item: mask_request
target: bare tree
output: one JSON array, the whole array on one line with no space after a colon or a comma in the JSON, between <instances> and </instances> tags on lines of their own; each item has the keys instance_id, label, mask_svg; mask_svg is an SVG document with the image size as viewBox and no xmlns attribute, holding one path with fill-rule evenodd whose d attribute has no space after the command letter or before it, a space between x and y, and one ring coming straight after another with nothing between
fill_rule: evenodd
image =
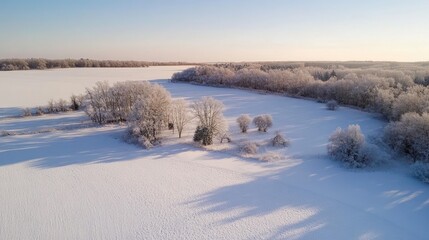
<instances>
[{"instance_id":1,"label":"bare tree","mask_svg":"<svg viewBox=\"0 0 429 240\"><path fill-rule=\"evenodd\" d=\"M95 122L102 124L108 122L110 118L107 108L109 100L109 94L108 94L110 87L107 81L102 82L97 82L95 86L91 89L87 89L87 94L89 103L85 111L90 118Z\"/></svg>"},{"instance_id":2,"label":"bare tree","mask_svg":"<svg viewBox=\"0 0 429 240\"><path fill-rule=\"evenodd\" d=\"M197 117L199 121L199 126L207 131L206 138L203 142L204 145L208 145L212 144L213 140L213 136L217 136L222 134L226 132L227 128L227 123L226 125L225 119L223 115L223 104L219 101L211 97L204 97L199 100L195 101L192 106L192 109L194 113L195 117Z\"/></svg>"},{"instance_id":3,"label":"bare tree","mask_svg":"<svg viewBox=\"0 0 429 240\"><path fill-rule=\"evenodd\" d=\"M183 130L186 124L188 124L192 119L192 115L190 115L190 114L187 101L182 99L178 99L178 100L173 101L171 105L171 112L170 112L172 120L174 125L173 128L175 127L177 130L179 138L181 138Z\"/></svg>"}]
</instances>

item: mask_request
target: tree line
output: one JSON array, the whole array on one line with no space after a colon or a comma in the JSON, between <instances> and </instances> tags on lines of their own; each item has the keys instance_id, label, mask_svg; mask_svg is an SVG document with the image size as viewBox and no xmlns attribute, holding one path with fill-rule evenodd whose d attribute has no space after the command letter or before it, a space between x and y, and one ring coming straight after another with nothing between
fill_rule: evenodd
<instances>
[{"instance_id":1,"label":"tree line","mask_svg":"<svg viewBox=\"0 0 429 240\"><path fill-rule=\"evenodd\" d=\"M161 62L139 61L128 61L108 60L78 59L63 59L55 60L51 59L35 58L31 58L27 59L0 59L0 71L28 70L32 70L34 69L38 70L58 68L128 68L156 66L162 66L185 65L196 65L195 63L175 62Z\"/></svg>"}]
</instances>

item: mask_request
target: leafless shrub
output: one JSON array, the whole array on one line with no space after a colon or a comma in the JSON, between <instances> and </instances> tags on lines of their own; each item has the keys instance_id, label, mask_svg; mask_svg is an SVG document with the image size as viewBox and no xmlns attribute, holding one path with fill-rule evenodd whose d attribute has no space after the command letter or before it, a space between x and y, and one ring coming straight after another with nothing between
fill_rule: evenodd
<instances>
[{"instance_id":1,"label":"leafless shrub","mask_svg":"<svg viewBox=\"0 0 429 240\"><path fill-rule=\"evenodd\" d=\"M69 105L69 104L66 100L62 99L59 99L55 104L55 108L57 112L65 112L70 110Z\"/></svg>"},{"instance_id":2,"label":"leafless shrub","mask_svg":"<svg viewBox=\"0 0 429 240\"><path fill-rule=\"evenodd\" d=\"M241 151L241 153L251 155L257 154L259 147L256 143L252 142L247 142L242 145L240 149Z\"/></svg>"},{"instance_id":3,"label":"leafless shrub","mask_svg":"<svg viewBox=\"0 0 429 240\"><path fill-rule=\"evenodd\" d=\"M279 132L278 131L274 137L271 142L272 142L272 145L278 147L276 146L288 147L290 145L290 141L283 136L284 135Z\"/></svg>"}]
</instances>

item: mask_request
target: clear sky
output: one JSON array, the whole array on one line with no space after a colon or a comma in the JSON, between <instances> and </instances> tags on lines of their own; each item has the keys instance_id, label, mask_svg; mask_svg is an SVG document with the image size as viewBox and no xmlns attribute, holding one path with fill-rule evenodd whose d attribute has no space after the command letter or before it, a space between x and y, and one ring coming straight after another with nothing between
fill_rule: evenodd
<instances>
[{"instance_id":1,"label":"clear sky","mask_svg":"<svg viewBox=\"0 0 429 240\"><path fill-rule=\"evenodd\" d=\"M138 1L116 0L2 0L0 4L0 58L13 58L41 57L48 58L78 58L165 61L250 61L323 60L379 60L402 61L429 61L429 0L239 0L170 0Z\"/></svg>"}]
</instances>

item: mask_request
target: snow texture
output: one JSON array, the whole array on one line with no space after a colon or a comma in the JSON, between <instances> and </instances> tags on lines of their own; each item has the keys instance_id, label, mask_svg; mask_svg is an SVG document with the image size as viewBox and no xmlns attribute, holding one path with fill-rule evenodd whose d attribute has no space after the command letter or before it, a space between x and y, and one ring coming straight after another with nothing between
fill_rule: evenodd
<instances>
[{"instance_id":1,"label":"snow texture","mask_svg":"<svg viewBox=\"0 0 429 240\"><path fill-rule=\"evenodd\" d=\"M89 120L81 112L47 115L32 118L0 119L0 129L31 132L38 129L61 128L51 132L0 137L0 239L427 239L429 232L427 225L429 213L429 189L427 185L416 180L399 164L383 170L353 171L345 169L327 157L326 148L330 134L338 127L344 128L351 124L359 124L365 136L380 134L386 123L375 119L373 115L344 107L336 111L326 111L325 104L278 96L264 95L238 90L171 83L163 80L154 80L169 90L173 96L191 101L209 95L223 102L233 141L248 139L253 141L273 138L271 133L262 133L251 127L247 134L241 134L235 119L242 114L258 115L271 114L275 124L272 130L284 133L291 141L290 147L282 148L284 159L273 162L265 162L243 158L220 151L207 151L189 144L194 128L187 129L182 140L170 141L148 150L126 143L121 139L127 127L114 125L69 129L63 130L61 126ZM14 72L14 77L52 73L59 75L57 79L46 80L43 94L17 100L0 95L2 107L13 108L20 106L43 104L46 98L67 97L74 90L90 87L93 81L68 81L75 76L81 76L92 70L91 76L98 80L111 76L125 80L136 79L159 79L171 74L173 67L141 69L78 69ZM49 85L69 90L61 93ZM24 88L26 84L16 83L15 88ZM33 85L28 83L26 91L31 91Z\"/></svg>"}]
</instances>

